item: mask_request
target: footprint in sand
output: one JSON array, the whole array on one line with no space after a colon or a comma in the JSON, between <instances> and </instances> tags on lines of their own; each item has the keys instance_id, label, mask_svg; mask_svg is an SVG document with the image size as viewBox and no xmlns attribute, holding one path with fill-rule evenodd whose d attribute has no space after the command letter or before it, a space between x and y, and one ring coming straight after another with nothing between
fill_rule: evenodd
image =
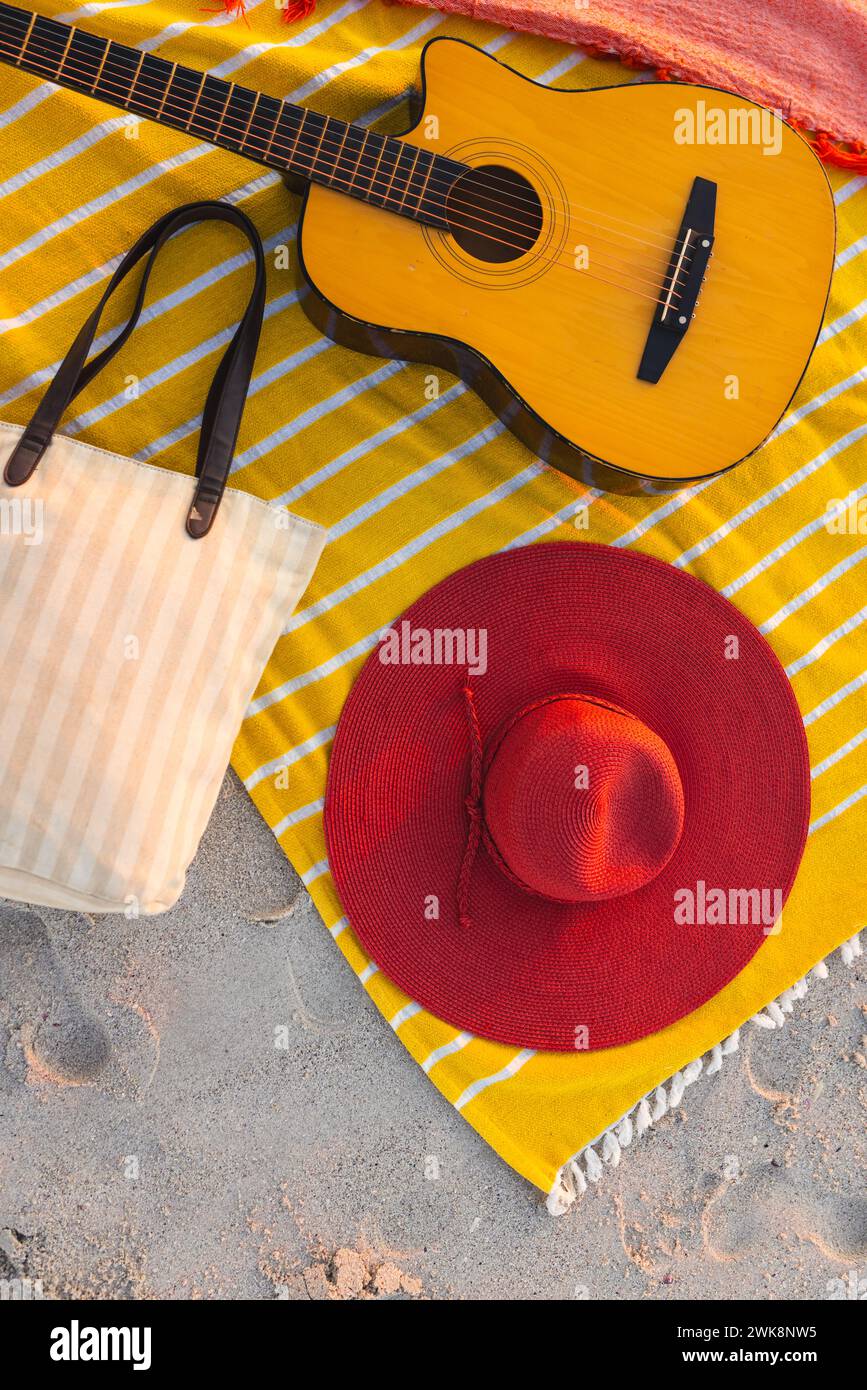
<instances>
[{"instance_id":1,"label":"footprint in sand","mask_svg":"<svg viewBox=\"0 0 867 1390\"><path fill-rule=\"evenodd\" d=\"M81 1015L43 1021L35 1028L29 1023L22 1026L20 1038L29 1070L29 1081L43 1080L62 1085L94 1085L109 1061L110 1047L103 1029L93 1020Z\"/></svg>"},{"instance_id":2,"label":"footprint in sand","mask_svg":"<svg viewBox=\"0 0 867 1390\"><path fill-rule=\"evenodd\" d=\"M867 1263L867 1199L821 1190L808 1178L796 1178L789 1174L774 1170L758 1173L747 1173L741 1182L733 1183L725 1181L711 1194L702 1216L703 1245L712 1259L725 1263L742 1260L766 1247L769 1231L780 1239L806 1242L814 1246L829 1260L861 1266Z\"/></svg>"},{"instance_id":3,"label":"footprint in sand","mask_svg":"<svg viewBox=\"0 0 867 1390\"><path fill-rule=\"evenodd\" d=\"M73 1087L92 1086L114 1093L143 1092L153 1071L153 1044L148 1026L135 1009L121 1001L98 1001L94 1012L83 1002L55 948L42 917L27 909L3 905L0 909L0 1022L6 1035L6 1078L35 1086Z\"/></svg>"},{"instance_id":4,"label":"footprint in sand","mask_svg":"<svg viewBox=\"0 0 867 1390\"><path fill-rule=\"evenodd\" d=\"M104 1027L84 1009L55 952L43 922L34 912L4 906L0 912L0 1012L12 1041L6 1056L13 1074L25 1069L24 1079L33 1082L43 1081L63 1085L93 1085L108 1064L111 1049Z\"/></svg>"}]
</instances>

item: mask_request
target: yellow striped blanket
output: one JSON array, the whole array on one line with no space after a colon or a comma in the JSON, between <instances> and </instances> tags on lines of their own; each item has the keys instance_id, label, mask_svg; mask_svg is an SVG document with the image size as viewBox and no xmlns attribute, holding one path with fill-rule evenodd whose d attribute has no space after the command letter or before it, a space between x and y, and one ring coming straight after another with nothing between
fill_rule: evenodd
<instances>
[{"instance_id":1,"label":"yellow striped blanket","mask_svg":"<svg viewBox=\"0 0 867 1390\"><path fill-rule=\"evenodd\" d=\"M120 255L156 216L193 197L229 198L252 215L268 244L269 294L262 343L239 445L234 483L330 528L331 540L310 589L274 654L236 746L233 764L310 891L340 950L402 1042L441 1092L512 1166L561 1205L601 1164L590 1142L606 1132L600 1157L610 1159L649 1118L677 1102L684 1085L720 1064L720 1042L774 999L765 1022L780 1022L809 969L861 927L867 781L867 721L864 716L867 528L865 314L867 310L867 180L831 171L839 218L838 259L825 328L793 407L762 452L734 472L676 495L625 499L576 491L525 452L464 386L443 375L432 393L425 369L357 356L322 339L300 310L293 230L300 206L274 175L240 159L3 68L0 101L0 320L0 419L23 423ZM443 575L501 547L571 538L639 548L701 576L733 599L769 637L791 677L807 726L813 770L813 814L807 853L779 935L771 937L740 977L694 1014L656 1036L602 1053L536 1054L458 1033L402 995L365 956L344 919L325 860L322 805L330 743L346 694L382 628ZM535 79L567 88L636 81L634 73L553 42L372 0L328 0L300 25L287 26L270 0L249 0L247 22L182 1L97 0L72 10L41 0L43 12L337 115L400 129L423 42L435 33L467 37ZM191 471L198 413L215 363L247 294L249 266L230 230L214 226L178 238L168 247L141 326L128 346L76 403L68 432L115 451ZM849 499L848 511L829 528L827 510L834 499ZM575 512L587 504L590 529L575 529ZM107 333L121 320L122 302L104 325Z\"/></svg>"}]
</instances>

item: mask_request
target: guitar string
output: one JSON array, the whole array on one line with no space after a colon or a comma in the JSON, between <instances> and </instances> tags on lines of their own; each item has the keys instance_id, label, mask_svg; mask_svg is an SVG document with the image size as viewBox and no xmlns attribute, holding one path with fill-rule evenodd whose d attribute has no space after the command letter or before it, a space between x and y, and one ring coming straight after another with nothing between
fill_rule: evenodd
<instances>
[{"instance_id":1,"label":"guitar string","mask_svg":"<svg viewBox=\"0 0 867 1390\"><path fill-rule=\"evenodd\" d=\"M685 286L681 281L680 276L686 274L693 257L691 252L678 258L677 264L672 267L671 258L675 249L680 243L679 239L664 248L670 255L669 267L663 272L654 270L649 276L640 272L649 269L648 265L629 264L616 255L611 259L594 259L594 266L619 278L612 280L605 276L596 275L588 268L581 267L568 251L564 260L561 255L540 257L551 266L561 266L577 273L583 273L585 277L624 291L639 294L635 284L649 286L656 291L655 302L660 304L667 303L669 299L668 290L672 289L670 308L676 308ZM469 210L466 214L472 221L462 222L449 215L449 202L442 196L438 210L446 225L439 230L452 232L461 231L471 232L498 246L502 245L515 252L515 261L523 257L538 239L538 232L534 229L529 229L526 239L519 241L504 238L482 230L486 227L499 231L509 231L510 226L518 226L514 219L503 218L502 222L495 222L480 215L481 204L476 204L464 198L457 197L451 202ZM351 193L360 168L365 164L363 143L355 153L361 156L348 182L333 177L327 182L330 176L328 172L317 167L323 157L330 160L332 174L338 167L349 130L361 128L344 125L344 139L337 151L329 150L325 143L325 134L331 139L337 139L336 133L332 136L330 131L323 130L313 148L313 153L308 155L311 171L320 173L326 186ZM249 117L244 130L252 130L256 140L248 142L245 138L238 141L237 154L246 153L254 159L267 159L269 151L255 147L259 137ZM409 177L396 210L400 214L408 196L416 200L416 213L421 211L422 198L428 186L423 182L421 193L409 188L415 172L413 167L409 172ZM578 235L584 234L585 229L564 221L555 215L549 219L549 226L564 226ZM619 251L620 247L610 239L591 233L591 241L600 242ZM397 161L391 172L388 189L383 197L387 199L398 171ZM192 118L186 126L180 119L176 127L183 133L197 134L187 128L192 124ZM715 278L726 275L724 266L717 260L715 264ZM385 201L379 205L371 200L370 205L394 212ZM376 184L378 180L375 176L370 186L373 193L379 193ZM604 231L623 236L616 228L604 227ZM575 247L576 254L591 249L585 245ZM276 150L284 141L268 141ZM165 106L171 111L172 103L160 103ZM650 294L644 293L640 297L653 298ZM255 114L255 99L250 115ZM92 91L86 90L81 93L90 96ZM146 108L143 98L138 98L142 106ZM413 149L418 148L407 143L406 148ZM227 127L233 124L231 120L224 123ZM306 142L296 141L300 148ZM309 108L293 108L304 112ZM203 84L207 74L201 74ZM374 167L374 174L379 163L379 158ZM601 225L588 222L588 226ZM251 93L257 98L261 93ZM476 259L485 260L480 254ZM236 121L239 127L244 122ZM378 137L384 140L391 137ZM434 180L428 179L431 186ZM0 60L3 55L0 48ZM223 102L224 109L228 102Z\"/></svg>"},{"instance_id":2,"label":"guitar string","mask_svg":"<svg viewBox=\"0 0 867 1390\"><path fill-rule=\"evenodd\" d=\"M540 228L527 228L526 223L501 214L501 221L496 222L481 215L484 206L458 194L452 197L442 193L438 211L450 231L460 230L469 231L497 245L502 245L516 252L515 260L528 253L538 239ZM595 274L586 266L579 265L578 260L562 260L559 254L554 257L543 257L548 263L582 271L589 278L616 288L638 293L633 286L640 285L653 289L657 303L664 303L671 299L671 307L677 307L684 286L680 280L681 275L687 276L692 254L681 255L675 266L670 263L663 275L655 269L650 275L641 273L645 266L640 268L623 261L619 255L605 259L594 258L594 266L617 277L617 282ZM336 152L325 147L325 135L332 136L325 124L315 145L299 139L304 118L302 113L302 120L293 145L293 156L299 147L306 147L315 151L309 155L311 175L322 157L332 159L331 186L351 192L360 168L365 164L365 145L364 140L356 152L356 167L348 182L334 178L351 127L344 124L344 138ZM434 166L433 156L427 176L418 195L410 186L416 170L414 163L410 172L398 208L399 212L403 210L407 195L416 198L416 212L421 211L422 199L435 184L432 174ZM245 150L252 127L252 120L260 94L255 94L250 113L244 126L244 136L238 140L239 152ZM195 113L198 109L207 74L201 74L200 86L188 120L184 128L189 133ZM620 246L608 237L593 232L591 236L592 240L614 248L615 253L621 250ZM393 167L386 192L383 196L385 207L399 169L399 154ZM549 219L549 226L564 226L573 231L571 222L562 220L555 212ZM455 206L459 209L466 209L465 216L472 220L466 224L456 220L453 210ZM376 175L382 156L382 150L374 166L374 175L370 182L370 190L376 194ZM271 137L264 152L264 158L268 156L271 147L278 143L273 138L279 123L279 113ZM221 110L219 126L223 123L231 92L231 87ZM635 241L640 241L609 226L602 229ZM507 240L502 236L495 236L493 232L505 232L514 238L525 232L520 240ZM166 103L164 92L157 114L159 118L167 104L170 109L174 103ZM586 252L589 256L589 246L582 245L575 248L575 255ZM236 124L239 129L243 118L236 120L231 117L227 125ZM254 143L251 147L255 150L255 142L258 132L253 130ZM575 228L574 234L583 234L584 230ZM91 85L91 95L97 85L95 80ZM454 185L449 184L449 193L454 193ZM166 85L166 92L171 83L171 77ZM486 174L486 181L491 182L490 176ZM541 210L541 206L536 203L536 209ZM489 227L492 231L481 230ZM417 148L408 144L407 148ZM513 203L505 206L518 206ZM477 258L484 259L481 253ZM501 207L504 200L500 197ZM652 297L645 293L644 297Z\"/></svg>"},{"instance_id":3,"label":"guitar string","mask_svg":"<svg viewBox=\"0 0 867 1390\"><path fill-rule=\"evenodd\" d=\"M260 136L253 126L251 118L245 123L243 118L237 118L230 115L224 126L229 131L233 125L238 130L244 127L244 137L239 140L239 153L246 153L248 142L247 137L252 134L254 143L250 145L255 158L256 153L265 158L272 150L276 152L281 147L286 150L291 142L293 155L299 148L314 151L310 156L311 168L320 155L326 158L333 158L335 170L339 159L342 155L347 135L352 126L346 127L344 138L339 149L335 152L327 149L323 143L327 134L330 139L337 139L337 133L331 134L325 127L321 132L318 141L312 140L305 136L303 140L299 137L304 133L299 127L298 138L294 141L276 140L272 139L266 142L266 147L264 151L255 149L255 140L259 138L264 139L264 135ZM621 232L618 228L607 226L601 223L594 223L588 219L586 225L628 240L634 241L639 244L653 247L662 251L670 252L672 248L671 243L660 242L654 243L641 238L635 237L626 232ZM505 205L512 208L517 208L522 201L526 206L536 208L536 202L519 193L496 175L485 172L485 178L487 182L502 186L505 190L509 200ZM598 212L610 221L617 221L629 225L638 227L641 225L595 209L589 208L585 205L573 203L567 200L563 206L569 210L578 210L584 208L588 211ZM347 187L350 188L360 166L366 162L368 166L374 158L373 154L367 155L363 143L357 152L359 157L357 163L356 169ZM16 57L23 63L27 63L35 67L38 61L51 61L47 54L42 53L31 55L27 54L22 57L17 52ZM207 97L203 103L197 100L193 106L193 111L185 128L187 133L196 134L188 129L201 105L203 110L205 103L210 103L213 98ZM111 87L117 96L128 90L115 83L109 83L106 78L99 78L100 85ZM173 108L182 109L177 107L177 102L163 99L160 104L158 114L162 115L167 108L171 114ZM429 177L425 185L425 190L434 187L442 179L442 175L438 174L434 178L434 169L432 165ZM143 74L139 72L124 99L128 101L133 94L133 89L146 81ZM85 70L80 60L74 59L61 65L67 69L77 67L83 72ZM465 198L457 197L452 201L460 203L463 207L472 208L478 206ZM618 244L599 234L596 239L619 250ZM572 222L554 216L551 221L558 225L572 226ZM74 75L69 77L70 82L78 81L85 87L89 84L85 78ZM91 90L81 94L92 95L98 99L100 94L95 92L96 80L91 85ZM227 98L221 110L221 115L225 113L231 93L231 84L227 93ZM202 77L199 93L199 98L208 73L196 74ZM79 35L84 34L99 41L98 37L87 33L87 31L76 31ZM416 149L421 147L413 146L405 142L400 142L404 148ZM513 218L507 218L506 221L510 222L516 227L522 225ZM150 99L157 100L157 92L144 94ZM140 97L136 94L135 99L139 104L144 104L144 97ZM297 107L293 109L306 113L310 108ZM441 185L449 191L453 188L453 184ZM47 71L43 74L47 80L51 80L51 75ZM389 188L397 171L396 166L392 171L392 177ZM256 103L255 98L250 117L255 113ZM409 193L409 184L404 191L404 199ZM488 225L500 228L500 224L489 222ZM633 278L643 278L636 276L634 272L627 272ZM47 39L40 38L40 42L47 46ZM657 284L657 277L647 283ZM380 137L384 139L399 139L399 137ZM171 81L170 77L164 96L166 95ZM91 77L91 71L87 69L87 79ZM254 93L254 98L260 97L262 93ZM608 266L608 268L616 271L618 267ZM279 115L275 124L275 133L279 119ZM183 126L183 122L178 118L179 125ZM379 159L373 167L378 168ZM12 57L12 49L7 51ZM442 193L443 201L447 193ZM192 73L197 70L187 69ZM281 108L285 109L282 102L280 104ZM15 45L17 49L21 45ZM277 100L275 97L269 100ZM438 156L432 156L435 160ZM361 128L355 127L356 131Z\"/></svg>"},{"instance_id":4,"label":"guitar string","mask_svg":"<svg viewBox=\"0 0 867 1390\"><path fill-rule=\"evenodd\" d=\"M512 228L519 229L523 232L528 230L526 224L521 222L514 218L505 217L502 222L496 222L481 217L478 210L483 206L459 195L449 199L447 193L442 193L441 214L445 216L447 208L449 202L470 210L467 215L472 217L479 226L487 226L500 231L504 230L508 232ZM655 289L661 289L667 292L667 283L673 272L668 269L661 279L659 274L645 275L617 258L615 265L608 261L597 261L600 268L609 270L615 274L622 275L629 279L651 286ZM327 133L324 129L317 143L312 143L305 139L292 142L293 155L299 148L316 151L310 156L311 170L320 157L332 160L332 172L336 171L339 160L343 152L344 141L336 152L325 147L324 138ZM252 123L238 119L230 118L228 122L224 123L227 128L235 124L239 130L244 124L244 138L239 141L239 153L246 152L248 148L253 151L253 158L257 153L266 158L273 149L276 153L277 147L285 142L272 140L268 142L264 151L255 149L255 139L257 132L252 130L254 141L248 141L247 136L251 133ZM356 169L348 183L336 181L330 186L351 190L359 168L373 159L373 154L365 156L363 144L358 152L359 157L357 161ZM521 241L508 242L500 238L487 236L487 239L509 247L521 253L525 253L527 248ZM617 251L621 249L618 243L605 236L595 234L593 239L613 248ZM619 232L616 228L606 227L588 222L587 226L602 226L602 230L636 241L641 239L629 237L629 234ZM573 224L555 215L549 220L553 226L565 226L571 229ZM487 234L478 230L478 226L465 226L455 223L459 230L477 231L479 235L485 236ZM170 102L162 102L158 114L161 115L167 108L171 116L174 103ZM687 255L681 262L678 274L687 268L692 258ZM424 192L433 187L437 181L430 175L424 186ZM414 174L414 169L405 188L401 206L410 193L409 184ZM389 189L384 196L387 198L397 172L396 164L389 182ZM185 128L187 133L196 133L189 130L193 117L191 117ZM659 245L659 250L670 252L672 247ZM26 61L36 66L34 57L28 57ZM136 101L140 104L144 105L144 98L136 96ZM485 178L489 181L504 182L492 178L486 173ZM532 241L538 240L537 235L531 231L527 233L532 236ZM76 77L71 77L70 81L84 81ZM453 191L453 184L448 184L448 192ZM418 147L405 144L405 148L414 149ZM376 177L371 185L375 193ZM374 166L374 173L378 167L379 159ZM126 89L116 87L117 93ZM195 105L195 110L200 109L198 101ZM331 136L329 132L329 138L336 139L336 134ZM141 85L138 79L134 85ZM652 244L647 242L642 244L650 246ZM84 95L93 95L93 92L87 93ZM419 205L421 201L421 195L419 195ZM110 85L105 83L103 78L103 85ZM284 147L288 148L288 141ZM529 200L524 199L529 204Z\"/></svg>"},{"instance_id":5,"label":"guitar string","mask_svg":"<svg viewBox=\"0 0 867 1390\"><path fill-rule=\"evenodd\" d=\"M566 268L575 273L581 274L585 278L640 297L659 305L664 305L668 300L668 287L665 282L671 278L671 272L667 270L663 277L650 280L621 269L606 262L595 262L603 269L609 269L615 274L649 284L662 293L650 294L624 282L623 278L616 280L594 274L591 270L580 267L573 261L564 260L559 253L555 256L543 256L539 258L552 267ZM448 222L448 228L453 234L455 230L469 232L497 245L502 245L517 253L515 259L527 253L527 247L521 243L495 236L490 232L480 230L480 226L490 226L502 231L500 224L487 221L475 215L473 223L463 223L452 217ZM676 309L679 303L681 286L671 285L670 307ZM352 182L334 180L328 186L339 189L351 189ZM445 217L446 204L443 199L442 208ZM140 104L144 105L142 98L137 98Z\"/></svg>"},{"instance_id":6,"label":"guitar string","mask_svg":"<svg viewBox=\"0 0 867 1390\"><path fill-rule=\"evenodd\" d=\"M582 211L598 213L608 218L609 221L616 221L628 226L632 226L639 230L650 232L652 230L648 227L644 227L640 224L607 213L602 210L592 208L587 205L573 203L566 201L565 206L570 210L576 209ZM660 250L670 250L670 245L663 241L655 242L640 238L631 236L631 234L625 232L619 233L616 228L603 228L605 230L614 232L619 235L630 240L634 240L644 245L654 245L658 246ZM510 195L517 197L521 201L525 202L529 206L534 206L533 201L524 195L518 195L504 180L500 179L495 175L490 175L489 178L503 185ZM99 36L92 34L88 31L75 29L71 26L76 34L83 36L96 42L105 42L111 44L117 43L113 40L104 40ZM32 63L38 58L46 59L48 55L40 53L32 56L28 54L22 55L16 52L16 56L22 62ZM169 69L169 78L165 89L166 95L171 84L173 72L173 68L179 64L169 65L168 60L160 59L154 60L166 65ZM82 60L77 58L73 58L66 61L61 60L61 67L65 68L71 65L77 66L83 70ZM50 42L54 43L58 46L56 51L62 52L66 46L64 40L58 35L55 41L53 33L50 37ZM200 76L203 80L201 86L204 86L204 81L210 74L201 72L195 69L185 68L185 71L195 76ZM132 93L132 89L137 86L143 78L143 74L140 69L130 89L127 99ZM230 117L229 121L229 125L235 124L239 129L245 123L242 119ZM311 108L297 107L289 108L300 111L303 113L308 111L312 114L320 115L320 113L313 112ZM48 48L49 44L49 37L39 35L39 42ZM131 49L124 45L118 45L131 55L135 53L141 53L141 50ZM256 97L260 97L267 94L255 92L255 89L243 89L249 91ZM224 110L228 103L228 98L231 94L231 89L235 84L229 84L229 90L226 103L224 103ZM98 98L98 94L91 90L83 94L87 95L92 95ZM105 78L100 78L100 85L108 85ZM86 80L82 78L73 80L80 80L83 85L87 85ZM171 107L172 102L162 103ZM400 137L383 137L385 138L400 139ZM121 87L117 87L118 91L126 90ZM218 79L214 78L213 81L223 81L223 79ZM277 97L268 99L278 101ZM409 148L420 148L415 146L409 146ZM599 224L593 224L588 222L588 225L601 225ZM281 109L285 104L280 102ZM0 14L0 22L2 22L2 14ZM20 44L16 44L16 48L20 48ZM88 79L91 75L88 69ZM153 55L147 54L146 56L152 57ZM324 137L325 130L321 133ZM326 117L325 120L330 119Z\"/></svg>"}]
</instances>

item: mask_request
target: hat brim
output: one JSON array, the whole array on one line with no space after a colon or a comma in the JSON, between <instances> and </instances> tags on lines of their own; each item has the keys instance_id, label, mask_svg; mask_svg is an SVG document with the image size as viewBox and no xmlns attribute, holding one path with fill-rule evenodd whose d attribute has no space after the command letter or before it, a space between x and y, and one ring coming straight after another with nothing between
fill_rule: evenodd
<instances>
[{"instance_id":1,"label":"hat brim","mask_svg":"<svg viewBox=\"0 0 867 1390\"><path fill-rule=\"evenodd\" d=\"M510 713L559 690L596 696L628 710L660 735L675 757L684 790L684 830L675 853L659 875L636 893L591 904L561 904L530 895L504 875L482 847L474 864L469 895L470 928L458 921L457 885L467 839L470 753L464 698L467 666L384 663L377 648L363 667L340 718L330 764L324 819L330 864L349 922L372 959L405 993L454 1026L500 1042L543 1050L597 1049L628 1043L666 1027L703 1004L737 975L762 945L794 881L807 834L810 802L809 762L802 719L787 677L771 647L741 612L702 581L641 553L586 543L550 543L509 551L474 563L429 590L402 616L412 631L487 632L487 670L470 677L483 738L489 740Z\"/></svg>"}]
</instances>

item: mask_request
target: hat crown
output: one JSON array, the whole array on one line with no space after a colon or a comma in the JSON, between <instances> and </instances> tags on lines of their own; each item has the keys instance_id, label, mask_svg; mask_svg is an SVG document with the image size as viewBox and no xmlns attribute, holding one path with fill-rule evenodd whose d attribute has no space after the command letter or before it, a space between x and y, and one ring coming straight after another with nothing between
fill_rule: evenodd
<instances>
[{"instance_id":1,"label":"hat crown","mask_svg":"<svg viewBox=\"0 0 867 1390\"><path fill-rule=\"evenodd\" d=\"M594 902L635 892L656 877L674 853L683 830L684 800L680 775L670 749L658 734L630 713L592 697L569 694L552 697L532 705L509 720L493 742L486 763L483 790L485 836L488 848L502 869L523 888L537 895L567 903Z\"/></svg>"}]
</instances>

